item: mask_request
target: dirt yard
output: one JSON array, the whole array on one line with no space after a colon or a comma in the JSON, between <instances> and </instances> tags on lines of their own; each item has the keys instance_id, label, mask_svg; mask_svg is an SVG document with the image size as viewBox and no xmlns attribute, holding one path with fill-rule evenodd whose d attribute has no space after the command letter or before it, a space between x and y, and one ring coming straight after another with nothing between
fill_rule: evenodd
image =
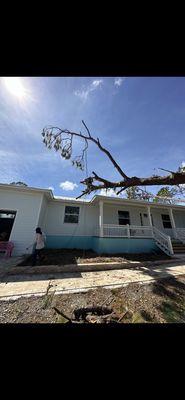
<instances>
[{"instance_id":1,"label":"dirt yard","mask_svg":"<svg viewBox=\"0 0 185 400\"><path fill-rule=\"evenodd\" d=\"M62 265L82 263L86 264L90 263L111 262L119 262L128 260L137 261L152 261L166 259L171 259L161 251L159 254L115 254L109 255L105 254L101 254L101 256L94 252L89 250L83 251L85 250L69 249L44 249L40 265ZM17 266L32 266L32 256L28 256Z\"/></svg>"},{"instance_id":2,"label":"dirt yard","mask_svg":"<svg viewBox=\"0 0 185 400\"><path fill-rule=\"evenodd\" d=\"M74 311L80 308L96 306L102 306L111 308L119 323L185 323L185 276L178 277L162 279L149 284L130 284L122 288L112 289L106 289L100 288L83 293L56 295L53 293L40 297L19 298L13 301L0 301L0 323L70 323L61 313L70 318L74 318Z\"/></svg>"}]
</instances>

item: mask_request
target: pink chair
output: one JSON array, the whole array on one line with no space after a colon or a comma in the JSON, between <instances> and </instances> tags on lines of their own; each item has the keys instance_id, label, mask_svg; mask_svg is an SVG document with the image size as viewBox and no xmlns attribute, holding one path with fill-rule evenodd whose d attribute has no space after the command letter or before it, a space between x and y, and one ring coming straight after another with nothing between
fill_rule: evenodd
<instances>
[{"instance_id":1,"label":"pink chair","mask_svg":"<svg viewBox=\"0 0 185 400\"><path fill-rule=\"evenodd\" d=\"M8 242L2 241L4 242L0 242L0 251L5 251L5 258L7 258L11 257L14 246L13 242Z\"/></svg>"}]
</instances>

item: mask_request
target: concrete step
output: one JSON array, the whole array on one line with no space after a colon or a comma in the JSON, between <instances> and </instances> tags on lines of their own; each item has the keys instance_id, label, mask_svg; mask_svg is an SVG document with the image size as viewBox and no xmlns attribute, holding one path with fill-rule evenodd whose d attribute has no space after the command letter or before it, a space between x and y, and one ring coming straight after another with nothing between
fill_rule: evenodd
<instances>
[{"instance_id":1,"label":"concrete step","mask_svg":"<svg viewBox=\"0 0 185 400\"><path fill-rule=\"evenodd\" d=\"M173 245L174 248L180 248L185 247L185 244L181 244L177 245Z\"/></svg>"}]
</instances>

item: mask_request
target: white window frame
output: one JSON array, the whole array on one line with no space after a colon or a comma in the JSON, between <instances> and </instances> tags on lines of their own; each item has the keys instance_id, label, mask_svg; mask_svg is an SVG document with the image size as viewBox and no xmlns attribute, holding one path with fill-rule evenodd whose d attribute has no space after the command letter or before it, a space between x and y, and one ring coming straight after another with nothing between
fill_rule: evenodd
<instances>
[{"instance_id":1,"label":"white window frame","mask_svg":"<svg viewBox=\"0 0 185 400\"><path fill-rule=\"evenodd\" d=\"M80 206L72 205L65 205L64 207L64 211L63 222L64 224L75 225L75 226L79 224L80 216ZM78 217L78 221L77 223L73 222L65 222L65 216L67 215L77 215ZM65 212L66 207L75 207L79 208L79 213L77 214L69 214Z\"/></svg>"}]
</instances>

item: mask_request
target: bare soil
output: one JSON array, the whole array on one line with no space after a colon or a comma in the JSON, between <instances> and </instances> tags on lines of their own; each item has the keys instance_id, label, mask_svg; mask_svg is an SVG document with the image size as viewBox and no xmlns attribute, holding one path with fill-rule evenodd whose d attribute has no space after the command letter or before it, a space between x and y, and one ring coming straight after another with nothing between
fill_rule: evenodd
<instances>
[{"instance_id":1,"label":"bare soil","mask_svg":"<svg viewBox=\"0 0 185 400\"><path fill-rule=\"evenodd\" d=\"M122 288L112 289L108 289L100 288L83 293L55 295L54 292L48 292L44 297L24 297L11 301L0 301L0 323L70 323L67 319L57 312L56 309L60 311L70 318L74 318L74 310L85 307L111 307L121 323L185 323L185 276L180 276L163 279L147 284L136 284L132 283Z\"/></svg>"},{"instance_id":2,"label":"bare soil","mask_svg":"<svg viewBox=\"0 0 185 400\"><path fill-rule=\"evenodd\" d=\"M39 265L62 265L82 263L86 264L90 263L113 262L120 262L128 260L133 261L145 261L166 260L171 258L162 252L156 254L152 254L148 253L144 254L109 254L111 255L103 254L99 255L91 250L65 249L44 249L41 260ZM28 256L17 266L32 266L32 256Z\"/></svg>"}]
</instances>

